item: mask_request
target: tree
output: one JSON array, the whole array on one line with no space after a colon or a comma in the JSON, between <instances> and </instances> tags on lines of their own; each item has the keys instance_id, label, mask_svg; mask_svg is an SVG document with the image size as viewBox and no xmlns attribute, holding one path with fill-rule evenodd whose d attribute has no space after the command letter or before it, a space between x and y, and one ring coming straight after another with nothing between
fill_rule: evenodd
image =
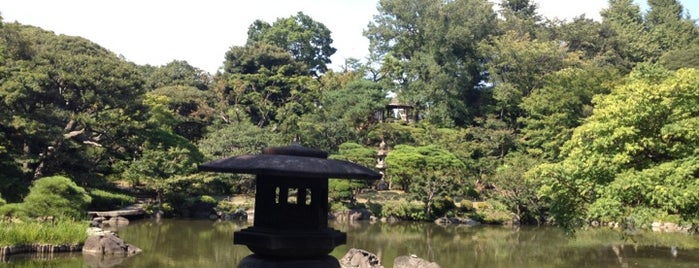
<instances>
[{"instance_id":1,"label":"tree","mask_svg":"<svg viewBox=\"0 0 699 268\"><path fill-rule=\"evenodd\" d=\"M699 44L696 44L686 48L669 51L667 52L660 58L658 63L663 65L666 68L670 70L677 70L683 68L692 68L699 69Z\"/></svg>"},{"instance_id":2,"label":"tree","mask_svg":"<svg viewBox=\"0 0 699 268\"><path fill-rule=\"evenodd\" d=\"M379 2L378 12L364 33L370 40L370 52L382 60L381 71L390 91L397 93L402 102L412 105L429 121L442 126L465 125L481 112L477 108L481 98L479 89L485 73L481 62L483 56L477 47L479 42L495 31L496 17L489 2L484 0L435 1L429 0L384 0Z\"/></svg>"},{"instance_id":3,"label":"tree","mask_svg":"<svg viewBox=\"0 0 699 268\"><path fill-rule=\"evenodd\" d=\"M27 181L23 179L24 176L5 146L10 144L4 137L4 133L0 133L0 196L2 196L11 202L19 202L23 196L25 196L28 188Z\"/></svg>"},{"instance_id":4,"label":"tree","mask_svg":"<svg viewBox=\"0 0 699 268\"><path fill-rule=\"evenodd\" d=\"M151 118L151 122L169 129L179 135L193 141L199 140L204 134L204 129L213 119L214 108L210 107L214 105L214 97L211 91L203 91L193 87L185 86L166 86L154 90L146 94L146 100L143 102L151 107L151 113L156 118Z\"/></svg>"},{"instance_id":5,"label":"tree","mask_svg":"<svg viewBox=\"0 0 699 268\"><path fill-rule=\"evenodd\" d=\"M428 219L432 219L435 202L446 196L457 194L464 181L462 172L466 166L455 156L450 152L433 145L416 147L407 145L396 145L386 157L386 163L390 167L387 171L387 177L390 182L398 184L406 191L410 193L413 200L419 200L425 204L425 214Z\"/></svg>"},{"instance_id":6,"label":"tree","mask_svg":"<svg viewBox=\"0 0 699 268\"><path fill-rule=\"evenodd\" d=\"M296 61L286 52L281 48L264 43L256 43L242 47L234 47L226 53L226 60L224 64L224 73L229 79L224 93L225 97L234 110L246 113L253 123L261 127L273 124L275 128L280 127L286 121L293 123L302 114L307 112L315 107L315 102L318 98L316 94L314 82L306 73L304 65ZM287 127L295 125L287 123Z\"/></svg>"},{"instance_id":7,"label":"tree","mask_svg":"<svg viewBox=\"0 0 699 268\"><path fill-rule=\"evenodd\" d=\"M547 75L554 72L577 63L577 55L568 53L565 47L561 46L558 41L531 40L528 34L520 35L511 31L494 38L491 44L483 46L489 56L487 63L492 85L492 97L495 102L496 116L514 129L518 129L517 119L525 115L520 107L523 98L528 97L534 90L543 86Z\"/></svg>"},{"instance_id":8,"label":"tree","mask_svg":"<svg viewBox=\"0 0 699 268\"><path fill-rule=\"evenodd\" d=\"M340 120L355 131L359 133L367 131L372 124L378 123L376 116L376 112L382 112L388 102L385 91L380 84L360 79L351 82L344 88L327 92L324 95L322 102L323 111L327 113L331 120Z\"/></svg>"},{"instance_id":9,"label":"tree","mask_svg":"<svg viewBox=\"0 0 699 268\"><path fill-rule=\"evenodd\" d=\"M84 189L76 184L69 178L61 176L53 176L37 179L33 184L28 195L24 199L23 205L29 215L34 217L41 216L67 217L74 219L83 219L87 208L91 201L91 198Z\"/></svg>"},{"instance_id":10,"label":"tree","mask_svg":"<svg viewBox=\"0 0 699 268\"><path fill-rule=\"evenodd\" d=\"M544 159L548 161L558 162L560 150L565 142L569 140L573 130L581 124L593 112L592 98L596 95L609 93L620 79L618 72L614 67L599 67L589 64L575 68L568 68L549 74L545 80L543 87L534 90L531 95L524 98L519 106L527 115L518 119L523 126L520 137L527 153Z\"/></svg>"},{"instance_id":11,"label":"tree","mask_svg":"<svg viewBox=\"0 0 699 268\"><path fill-rule=\"evenodd\" d=\"M634 4L632 0L610 0L608 8L601 11L604 25L612 30L614 34L611 38L613 43L611 51L606 52L614 55L617 59L613 64L621 67L626 70L630 70L638 63L656 59L661 55L657 53L661 51L647 30L639 6Z\"/></svg>"},{"instance_id":12,"label":"tree","mask_svg":"<svg viewBox=\"0 0 699 268\"><path fill-rule=\"evenodd\" d=\"M516 33L519 35L527 35L536 38L539 33L539 28L541 27L542 17L537 11L538 5L530 0L505 0L500 3L501 8L499 14L503 17L500 26L503 32L511 31Z\"/></svg>"},{"instance_id":13,"label":"tree","mask_svg":"<svg viewBox=\"0 0 699 268\"><path fill-rule=\"evenodd\" d=\"M555 23L544 29L549 36L546 37L547 40L557 40L563 43L568 52L573 53L580 56L581 60L594 63L598 65L617 65L621 60L614 50L618 45L616 38L617 33L609 23L603 23L584 16L578 16L568 23L567 21Z\"/></svg>"},{"instance_id":14,"label":"tree","mask_svg":"<svg viewBox=\"0 0 699 268\"><path fill-rule=\"evenodd\" d=\"M337 154L333 154L328 158L333 159L347 161L371 168L376 164L376 150L356 143L347 142L340 145ZM330 192L329 195L334 201L356 203L356 196L360 191L362 189L368 186L366 181L357 180L335 179L331 179L329 183Z\"/></svg>"},{"instance_id":15,"label":"tree","mask_svg":"<svg viewBox=\"0 0 699 268\"><path fill-rule=\"evenodd\" d=\"M198 142L197 146L201 151L206 159L212 160L248 154L256 154L261 152L264 148L272 146L285 146L281 134L273 132L266 128L260 128L246 121L241 121L223 125L220 129L210 131L206 137Z\"/></svg>"},{"instance_id":16,"label":"tree","mask_svg":"<svg viewBox=\"0 0 699 268\"><path fill-rule=\"evenodd\" d=\"M52 174L68 174L77 181L83 183L96 183L102 174L111 173L111 165L115 159L121 159L133 151L130 147L132 141L138 138L137 131L145 109L138 101L142 93L142 80L134 65L119 58L111 52L83 38L55 34L34 27L12 24L3 26L4 37L12 36L20 40L3 40L4 44L19 54L8 55L4 67L4 79L0 80L0 95L3 101L0 105L4 116L0 117L2 129L10 143L6 147L10 155L20 163L22 170L31 181Z\"/></svg>"},{"instance_id":17,"label":"tree","mask_svg":"<svg viewBox=\"0 0 699 268\"><path fill-rule=\"evenodd\" d=\"M146 77L145 88L152 90L163 87L170 86L187 86L194 87L200 90L206 90L210 88L212 84L212 76L200 69L192 66L185 61L175 60L163 66L157 67L145 66L147 67L142 68L146 70Z\"/></svg>"},{"instance_id":18,"label":"tree","mask_svg":"<svg viewBox=\"0 0 699 268\"><path fill-rule=\"evenodd\" d=\"M547 204L538 196L537 191L540 185L535 181L525 178L524 174L533 166L539 163L540 160L529 155L519 152L514 152L507 155L500 165L496 168L493 175L487 181L493 185L493 193L490 193L489 197L502 201L515 216L518 222L523 223L534 223L541 224L544 219L545 211Z\"/></svg>"},{"instance_id":19,"label":"tree","mask_svg":"<svg viewBox=\"0 0 699 268\"><path fill-rule=\"evenodd\" d=\"M691 20L681 4L676 0L648 0L649 10L645 17L647 26L650 30L653 41L662 52L685 48L695 43L699 35L699 29L693 20Z\"/></svg>"},{"instance_id":20,"label":"tree","mask_svg":"<svg viewBox=\"0 0 699 268\"><path fill-rule=\"evenodd\" d=\"M310 17L299 11L296 15L286 18L280 18L271 25L263 21L257 20L251 24L248 30L248 37L247 44L250 45L257 43L267 43L284 49L291 53L293 59L306 65L309 74L318 75L324 73L328 70L327 65L331 63L330 57L336 52L335 48L331 46L333 41L331 37L331 31L323 24L314 20Z\"/></svg>"},{"instance_id":21,"label":"tree","mask_svg":"<svg viewBox=\"0 0 699 268\"><path fill-rule=\"evenodd\" d=\"M196 171L196 164L203 162L203 157L194 145L182 138L163 131L157 131L152 134L152 141L147 142L142 145L143 149L139 157L130 161L124 161L118 164L123 168L122 178L131 181L133 185L137 187L143 185L147 189L156 193L156 200L161 211L164 200L164 195L174 191L169 183L176 183L182 177L190 174Z\"/></svg>"},{"instance_id":22,"label":"tree","mask_svg":"<svg viewBox=\"0 0 699 268\"><path fill-rule=\"evenodd\" d=\"M696 89L699 84L699 72L694 69L683 69L671 72L653 65L639 65L630 75L627 83L617 87L608 95L598 96L592 100L596 105L593 113L580 127L576 128L570 140L564 145L562 162L541 165L529 172L528 176L542 183L541 193L552 201L551 213L557 223L565 227L572 228L587 220L619 221L624 217L633 216L638 224L648 224L659 217L674 215L690 221L699 221L699 189L697 153L699 146L699 111L699 95Z\"/></svg>"}]
</instances>

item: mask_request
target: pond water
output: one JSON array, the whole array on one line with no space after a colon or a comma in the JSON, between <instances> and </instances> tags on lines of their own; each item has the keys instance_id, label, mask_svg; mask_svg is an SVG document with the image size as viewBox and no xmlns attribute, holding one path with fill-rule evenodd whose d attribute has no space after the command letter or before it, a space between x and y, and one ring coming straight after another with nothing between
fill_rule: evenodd
<instances>
[{"instance_id":1,"label":"pond water","mask_svg":"<svg viewBox=\"0 0 699 268\"><path fill-rule=\"evenodd\" d=\"M358 223L332 224L333 228L348 233L347 244L336 248L331 254L339 259L352 247L364 249L379 255L385 268L392 267L394 257L413 254L422 258L436 262L445 268L488 267L628 267L699 267L699 235L643 233L630 237L624 237L618 232L602 229L580 231L574 238L567 236L557 229L549 227L525 227L517 228L494 226L478 226L474 227L458 226L443 227L429 223L399 223L395 224L358 222ZM182 220L170 219L157 222L150 220L133 221L128 227L119 230L119 235L128 242L143 249L142 253L133 257L101 260L87 259L79 253L38 256L28 255L12 256L4 261L15 267L235 267L239 261L250 253L247 247L232 244L232 233L248 226L245 222L217 222L205 220Z\"/></svg>"}]
</instances>

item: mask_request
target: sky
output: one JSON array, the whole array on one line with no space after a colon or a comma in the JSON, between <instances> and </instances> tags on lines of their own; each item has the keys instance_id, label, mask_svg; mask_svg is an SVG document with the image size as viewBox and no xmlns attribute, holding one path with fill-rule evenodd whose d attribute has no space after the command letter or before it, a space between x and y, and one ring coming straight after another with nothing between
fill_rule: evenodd
<instances>
[{"instance_id":1,"label":"sky","mask_svg":"<svg viewBox=\"0 0 699 268\"><path fill-rule=\"evenodd\" d=\"M84 37L137 64L164 65L174 60L184 60L193 66L214 74L223 64L224 54L233 46L241 46L246 43L248 26L257 19L272 23L278 18L290 17L300 11L323 24L332 31L333 45L338 51L331 57L331 68L338 69L348 57L363 59L368 55L368 40L361 34L377 12L377 0L199 0L11 0L1 0L0 13L4 22L16 22L40 27L58 34ZM607 6L607 0L534 0L538 5L540 14L550 18L569 19L584 13L589 18L599 19L599 11ZM699 17L699 0L680 0L694 18ZM636 3L646 2L643 0L635 0Z\"/></svg>"}]
</instances>

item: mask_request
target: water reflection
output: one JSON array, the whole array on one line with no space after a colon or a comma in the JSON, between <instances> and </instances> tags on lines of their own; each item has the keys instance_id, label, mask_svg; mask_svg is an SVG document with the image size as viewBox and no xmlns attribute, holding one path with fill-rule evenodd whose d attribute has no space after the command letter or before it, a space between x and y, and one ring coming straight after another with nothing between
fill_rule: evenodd
<instances>
[{"instance_id":1,"label":"water reflection","mask_svg":"<svg viewBox=\"0 0 699 268\"><path fill-rule=\"evenodd\" d=\"M652 267L699 267L699 236L672 234L642 233L635 236L636 243L625 241L619 233L603 229L580 231L574 240L554 228L539 228L523 227L519 229L495 226L467 227L463 226L445 227L426 223L403 223L393 224L357 222L330 225L334 228L348 233L347 245L339 246L331 254L339 259L352 247L365 249L378 255L385 267L392 267L394 258L401 255L416 255L422 258L439 263L442 267ZM124 260L113 267L235 267L239 261L250 253L247 247L232 244L233 232L246 227L247 223L233 222L216 222L204 220L163 220L159 222L143 220L134 222L119 231L119 235L127 241L143 249L143 253ZM9 261L13 266L24 267L46 266L57 267L91 266L79 253L49 260L41 260L27 256L14 256ZM47 261L52 264L44 265Z\"/></svg>"}]
</instances>

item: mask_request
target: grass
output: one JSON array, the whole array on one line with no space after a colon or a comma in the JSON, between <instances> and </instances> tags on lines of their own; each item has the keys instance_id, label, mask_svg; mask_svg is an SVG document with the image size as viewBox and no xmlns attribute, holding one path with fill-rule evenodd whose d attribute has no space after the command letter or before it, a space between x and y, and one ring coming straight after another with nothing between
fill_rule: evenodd
<instances>
[{"instance_id":1,"label":"grass","mask_svg":"<svg viewBox=\"0 0 699 268\"><path fill-rule=\"evenodd\" d=\"M36 221L22 222L0 221L0 247L18 245L47 244L55 245L78 244L84 243L87 237L87 232L88 222L84 221L56 220L58 221L36 222Z\"/></svg>"}]
</instances>

